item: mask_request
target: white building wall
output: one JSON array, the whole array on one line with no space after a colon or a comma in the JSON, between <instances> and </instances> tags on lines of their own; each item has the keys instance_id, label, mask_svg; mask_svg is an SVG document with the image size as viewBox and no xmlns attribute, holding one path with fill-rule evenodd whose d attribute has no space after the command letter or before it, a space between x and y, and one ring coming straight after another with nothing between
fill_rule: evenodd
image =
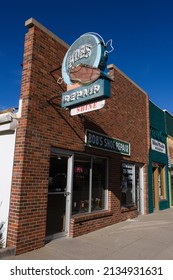
<instances>
[{"instance_id":1,"label":"white building wall","mask_svg":"<svg viewBox=\"0 0 173 280\"><path fill-rule=\"evenodd\" d=\"M8 221L9 216L10 198L11 193L12 177L13 166L14 154L15 144L16 132L17 120L15 119L11 119L11 123L9 124L0 124L0 222L6 222L3 228L4 248L6 245L7 234L8 228Z\"/></svg>"}]
</instances>

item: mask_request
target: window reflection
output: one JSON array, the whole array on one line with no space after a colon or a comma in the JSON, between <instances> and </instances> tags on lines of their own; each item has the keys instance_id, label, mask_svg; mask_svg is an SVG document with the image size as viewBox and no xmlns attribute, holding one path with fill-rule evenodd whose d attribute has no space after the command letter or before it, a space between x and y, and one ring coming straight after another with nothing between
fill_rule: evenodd
<instances>
[{"instance_id":1,"label":"window reflection","mask_svg":"<svg viewBox=\"0 0 173 280\"><path fill-rule=\"evenodd\" d=\"M99 158L95 158L93 159L92 178L92 211L96 210L100 210L106 208L104 207L105 202L104 200L105 194L106 172L105 174L106 168L106 160L104 159Z\"/></svg>"},{"instance_id":2,"label":"window reflection","mask_svg":"<svg viewBox=\"0 0 173 280\"><path fill-rule=\"evenodd\" d=\"M67 178L67 158L65 157L59 157L53 156L55 157L51 157L50 162L49 182L49 192L53 191L56 192L63 192L66 190Z\"/></svg>"},{"instance_id":3,"label":"window reflection","mask_svg":"<svg viewBox=\"0 0 173 280\"><path fill-rule=\"evenodd\" d=\"M122 163L121 185L121 205L126 207L137 206L139 210L140 208L140 167L134 164L128 163Z\"/></svg>"},{"instance_id":4,"label":"window reflection","mask_svg":"<svg viewBox=\"0 0 173 280\"><path fill-rule=\"evenodd\" d=\"M80 155L75 155L74 162L74 167L73 186L73 214L77 213L81 213L88 212L89 208L89 183L90 165L91 161L90 157L84 157Z\"/></svg>"},{"instance_id":5,"label":"window reflection","mask_svg":"<svg viewBox=\"0 0 173 280\"><path fill-rule=\"evenodd\" d=\"M121 189L122 195L121 204L125 206L132 206L134 203L132 196L132 189L134 177L133 170L133 165L131 164L127 164L123 163L122 166L122 172L121 185Z\"/></svg>"},{"instance_id":6,"label":"window reflection","mask_svg":"<svg viewBox=\"0 0 173 280\"><path fill-rule=\"evenodd\" d=\"M74 160L74 165L73 188L73 195L72 214L84 213L87 212L96 211L100 210L105 209L106 205L105 206L106 194L105 192L106 188L106 171L107 161L106 159L87 156L81 155L75 155Z\"/></svg>"}]
</instances>

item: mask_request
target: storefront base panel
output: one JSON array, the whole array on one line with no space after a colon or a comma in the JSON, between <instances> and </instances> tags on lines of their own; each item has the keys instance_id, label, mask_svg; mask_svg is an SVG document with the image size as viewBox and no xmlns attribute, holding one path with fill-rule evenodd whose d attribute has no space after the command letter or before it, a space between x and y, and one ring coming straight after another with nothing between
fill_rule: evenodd
<instances>
[{"instance_id":1,"label":"storefront base panel","mask_svg":"<svg viewBox=\"0 0 173 280\"><path fill-rule=\"evenodd\" d=\"M138 214L136 209L127 210L126 208L126 210L122 210L121 213L116 214L111 211L105 211L98 213L93 213L84 215L74 216L71 218L70 225L70 237L73 238L89 233L120 222L137 217ZM45 246L45 240L43 240L43 236L42 234L41 239L38 235L37 238L28 240L28 242L24 242L22 241L17 243L17 246L15 243L15 254L17 255L34 250L38 249Z\"/></svg>"},{"instance_id":2,"label":"storefront base panel","mask_svg":"<svg viewBox=\"0 0 173 280\"><path fill-rule=\"evenodd\" d=\"M135 208L128 210L126 209L122 209L121 212L121 221L124 221L128 219L133 219L137 217L138 215L137 209L133 209Z\"/></svg>"},{"instance_id":3,"label":"storefront base panel","mask_svg":"<svg viewBox=\"0 0 173 280\"><path fill-rule=\"evenodd\" d=\"M71 220L71 224L70 237L74 238L81 235L89 233L108 226L130 219L136 218L138 215L136 208L134 211L134 209L132 210L127 210L117 215L114 214L110 211L100 213L96 213L92 214L79 216L77 217L73 217Z\"/></svg>"},{"instance_id":4,"label":"storefront base panel","mask_svg":"<svg viewBox=\"0 0 173 280\"><path fill-rule=\"evenodd\" d=\"M100 229L109 225L113 223L113 215L111 211L105 211L101 213L96 213L74 217L71 220L71 224L70 237L74 238L75 237L92 232L93 231Z\"/></svg>"},{"instance_id":5,"label":"storefront base panel","mask_svg":"<svg viewBox=\"0 0 173 280\"><path fill-rule=\"evenodd\" d=\"M169 204L168 200L162 200L164 201L160 201L159 204L159 210L164 210L170 207Z\"/></svg>"}]
</instances>

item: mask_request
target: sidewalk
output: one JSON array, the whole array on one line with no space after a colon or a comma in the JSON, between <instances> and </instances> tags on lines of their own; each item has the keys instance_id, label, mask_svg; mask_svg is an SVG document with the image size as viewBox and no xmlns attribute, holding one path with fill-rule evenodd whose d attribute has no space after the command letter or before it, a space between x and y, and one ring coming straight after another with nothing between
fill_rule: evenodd
<instances>
[{"instance_id":1,"label":"sidewalk","mask_svg":"<svg viewBox=\"0 0 173 280\"><path fill-rule=\"evenodd\" d=\"M79 237L73 239L69 238L62 238L54 240L45 245L43 248L20 255L6 258L12 260L24 260L28 259L33 260L97 260L134 260L134 259L138 260L142 259L147 260L173 260L173 208L172 208L151 214L137 217L136 219L130 220L113 225Z\"/></svg>"}]
</instances>

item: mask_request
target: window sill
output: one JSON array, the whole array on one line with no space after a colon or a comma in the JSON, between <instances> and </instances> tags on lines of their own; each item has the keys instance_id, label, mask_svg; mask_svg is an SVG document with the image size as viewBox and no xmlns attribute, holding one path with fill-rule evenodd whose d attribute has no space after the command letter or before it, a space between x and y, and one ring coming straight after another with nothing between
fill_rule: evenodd
<instances>
[{"instance_id":1,"label":"window sill","mask_svg":"<svg viewBox=\"0 0 173 280\"><path fill-rule=\"evenodd\" d=\"M122 206L121 209L121 213L132 211L137 210L137 206Z\"/></svg>"},{"instance_id":2,"label":"window sill","mask_svg":"<svg viewBox=\"0 0 173 280\"><path fill-rule=\"evenodd\" d=\"M101 210L103 211L99 211L90 213L81 214L73 215L71 218L74 222L78 223L79 222L83 222L85 221L97 219L110 216L114 213L113 212L108 210Z\"/></svg>"}]
</instances>

